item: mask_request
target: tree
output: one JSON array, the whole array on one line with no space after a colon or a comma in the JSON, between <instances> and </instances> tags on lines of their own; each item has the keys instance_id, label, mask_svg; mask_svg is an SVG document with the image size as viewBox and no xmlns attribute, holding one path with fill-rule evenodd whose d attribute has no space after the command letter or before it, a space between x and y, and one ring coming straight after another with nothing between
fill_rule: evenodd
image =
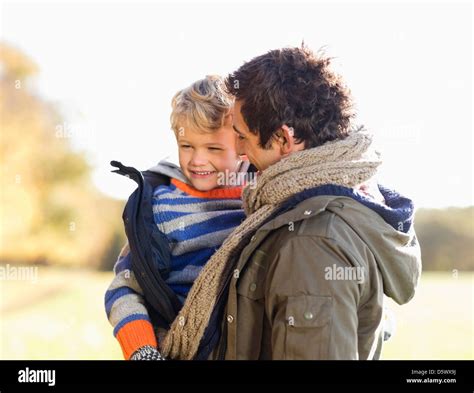
<instances>
[{"instance_id":1,"label":"tree","mask_svg":"<svg viewBox=\"0 0 474 393\"><path fill-rule=\"evenodd\" d=\"M116 247L117 237L123 239L120 216L123 203L105 197L94 188L90 179L91 168L83 154L72 150L68 136L61 132L61 125L65 123L54 106L35 93L34 81L39 69L30 59L15 48L0 43L0 260L25 263L49 263L102 266L111 264L101 259L107 254L110 259L114 252L108 248Z\"/></svg>"}]
</instances>

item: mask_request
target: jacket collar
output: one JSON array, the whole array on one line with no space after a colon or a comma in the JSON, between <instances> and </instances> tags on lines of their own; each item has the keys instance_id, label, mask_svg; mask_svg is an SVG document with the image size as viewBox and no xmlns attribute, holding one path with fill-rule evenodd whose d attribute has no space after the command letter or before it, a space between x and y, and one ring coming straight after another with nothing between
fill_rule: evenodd
<instances>
[{"instance_id":1,"label":"jacket collar","mask_svg":"<svg viewBox=\"0 0 474 393\"><path fill-rule=\"evenodd\" d=\"M406 233L411 229L413 222L415 209L412 201L393 190L383 186L379 185L379 189L385 199L385 206L372 199L367 197L356 190L338 185L329 184L309 189L294 195L285 202L271 220L270 220L259 229L263 231L275 229L288 224L290 222L297 222L311 217L322 212L330 206L336 206L341 204L341 198L349 198L363 205L379 215L386 223L396 230Z\"/></svg>"},{"instance_id":2,"label":"jacket collar","mask_svg":"<svg viewBox=\"0 0 474 393\"><path fill-rule=\"evenodd\" d=\"M258 231L271 231L286 225L291 222L295 223L312 217L326 210L330 204L334 205L335 201L338 197L333 195L328 195L324 196L311 197L301 201L295 206L289 204L281 209L275 217L263 225Z\"/></svg>"}]
</instances>

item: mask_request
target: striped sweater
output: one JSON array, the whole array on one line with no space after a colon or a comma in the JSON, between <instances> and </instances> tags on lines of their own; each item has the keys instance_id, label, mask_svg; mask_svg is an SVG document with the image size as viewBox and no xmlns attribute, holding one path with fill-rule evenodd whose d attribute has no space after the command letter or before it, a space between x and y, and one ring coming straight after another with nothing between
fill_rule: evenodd
<instances>
[{"instance_id":1,"label":"striped sweater","mask_svg":"<svg viewBox=\"0 0 474 393\"><path fill-rule=\"evenodd\" d=\"M193 283L203 266L231 232L245 217L242 208L240 187L218 189L202 192L179 180L173 178L169 185L158 186L155 190L152 203L154 219L160 231L165 234L170 244L171 256L171 269L168 277L164 277L165 281L183 303ZM132 270L128 245L122 249L114 269L115 276L105 295L105 304L107 316L114 329L114 335L120 343L125 358L128 359L140 347L146 345L158 346L156 335L144 303L143 293Z\"/></svg>"},{"instance_id":2,"label":"striped sweater","mask_svg":"<svg viewBox=\"0 0 474 393\"><path fill-rule=\"evenodd\" d=\"M174 178L169 186L160 186L155 190L153 202L154 219L162 233L166 235L170 244L171 256L171 271L169 277L165 281L174 291L183 303L195 279L204 265L225 239L245 218L240 197L241 188L216 189L205 192L200 192Z\"/></svg>"}]
</instances>

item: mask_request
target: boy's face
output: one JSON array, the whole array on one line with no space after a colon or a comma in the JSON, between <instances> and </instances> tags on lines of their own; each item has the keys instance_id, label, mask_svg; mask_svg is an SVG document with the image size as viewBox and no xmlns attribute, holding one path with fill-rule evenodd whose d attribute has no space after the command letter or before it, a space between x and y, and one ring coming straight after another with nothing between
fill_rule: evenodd
<instances>
[{"instance_id":1,"label":"boy's face","mask_svg":"<svg viewBox=\"0 0 474 393\"><path fill-rule=\"evenodd\" d=\"M224 185L218 183L218 173L227 171L232 172L236 172L240 161L236 151L236 137L232 127L232 116L227 116L224 124L219 130L211 132L206 132L189 128L181 128L176 135L179 151L179 160L180 166L184 174L189 180L194 188L201 191L207 191Z\"/></svg>"}]
</instances>

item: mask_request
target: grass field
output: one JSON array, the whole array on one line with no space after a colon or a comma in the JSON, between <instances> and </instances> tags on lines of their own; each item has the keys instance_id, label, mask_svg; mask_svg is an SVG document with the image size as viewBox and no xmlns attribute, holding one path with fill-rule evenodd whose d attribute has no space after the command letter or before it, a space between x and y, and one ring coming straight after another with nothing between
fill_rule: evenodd
<instances>
[{"instance_id":1,"label":"grass field","mask_svg":"<svg viewBox=\"0 0 474 393\"><path fill-rule=\"evenodd\" d=\"M0 359L122 359L121 351L112 334L112 329L106 318L103 303L104 293L112 277L112 273L107 273L39 267L37 282L21 281L0 281ZM474 316L473 295L474 273L459 273L457 278L448 273L433 273L424 274L417 294L412 302L405 306L389 305L396 315L397 329L394 336L385 346L382 354L384 359L474 359Z\"/></svg>"}]
</instances>

